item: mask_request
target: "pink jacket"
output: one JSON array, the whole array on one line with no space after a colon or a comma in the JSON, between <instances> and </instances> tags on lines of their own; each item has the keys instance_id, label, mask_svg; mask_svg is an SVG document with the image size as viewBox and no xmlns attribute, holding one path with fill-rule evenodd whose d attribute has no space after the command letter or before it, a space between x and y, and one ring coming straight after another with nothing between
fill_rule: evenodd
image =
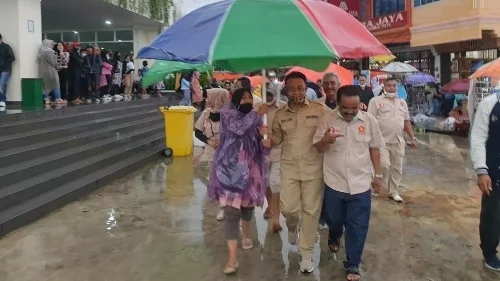
<instances>
[{"instance_id":1,"label":"pink jacket","mask_svg":"<svg viewBox=\"0 0 500 281\"><path fill-rule=\"evenodd\" d=\"M107 85L107 82L106 75L110 75L112 74L112 70L113 66L111 64L103 62L102 65L101 73L100 78L100 82L99 86L102 87Z\"/></svg>"}]
</instances>

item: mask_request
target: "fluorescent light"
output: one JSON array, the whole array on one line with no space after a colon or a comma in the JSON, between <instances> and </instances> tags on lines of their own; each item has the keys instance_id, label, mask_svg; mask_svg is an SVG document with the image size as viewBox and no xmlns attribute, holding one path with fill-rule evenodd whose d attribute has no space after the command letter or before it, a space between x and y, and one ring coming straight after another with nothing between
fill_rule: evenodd
<instances>
[{"instance_id":1,"label":"fluorescent light","mask_svg":"<svg viewBox=\"0 0 500 281\"><path fill-rule=\"evenodd\" d=\"M122 40L118 40L118 42L122 42Z\"/></svg>"},{"instance_id":2,"label":"fluorescent light","mask_svg":"<svg viewBox=\"0 0 500 281\"><path fill-rule=\"evenodd\" d=\"M111 21L107 20L106 19L105 24L110 25L111 25Z\"/></svg>"},{"instance_id":3,"label":"fluorescent light","mask_svg":"<svg viewBox=\"0 0 500 281\"><path fill-rule=\"evenodd\" d=\"M74 34L78 34L78 32L77 31L73 31Z\"/></svg>"}]
</instances>

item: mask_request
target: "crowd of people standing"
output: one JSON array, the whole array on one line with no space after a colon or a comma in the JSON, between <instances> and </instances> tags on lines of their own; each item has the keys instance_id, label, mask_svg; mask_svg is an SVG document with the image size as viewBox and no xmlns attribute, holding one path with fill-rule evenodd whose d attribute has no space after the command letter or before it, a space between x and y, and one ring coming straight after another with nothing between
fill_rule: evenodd
<instances>
[{"instance_id":1,"label":"crowd of people standing","mask_svg":"<svg viewBox=\"0 0 500 281\"><path fill-rule=\"evenodd\" d=\"M63 42L55 42L45 38L39 51L38 58L40 75L43 81L43 91L45 103L60 105L70 103L77 105L84 103L105 103L113 101L131 101L135 82L135 66L131 56L126 54L122 61L122 54L117 51L113 52L89 45L82 49L79 42L74 42L68 45ZM146 60L139 72L141 78L148 70L148 64ZM140 91L142 99L149 97L145 90Z\"/></svg>"}]
</instances>

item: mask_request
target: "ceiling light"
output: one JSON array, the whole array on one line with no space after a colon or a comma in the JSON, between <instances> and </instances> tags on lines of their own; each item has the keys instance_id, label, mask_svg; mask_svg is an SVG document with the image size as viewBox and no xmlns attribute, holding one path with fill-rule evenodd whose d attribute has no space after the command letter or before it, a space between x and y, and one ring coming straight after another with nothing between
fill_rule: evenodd
<instances>
[{"instance_id":1,"label":"ceiling light","mask_svg":"<svg viewBox=\"0 0 500 281\"><path fill-rule=\"evenodd\" d=\"M77 31L73 31L74 34L78 34L78 32Z\"/></svg>"},{"instance_id":2,"label":"ceiling light","mask_svg":"<svg viewBox=\"0 0 500 281\"><path fill-rule=\"evenodd\" d=\"M111 25L111 21L107 20L106 19L105 24L110 25Z\"/></svg>"}]
</instances>

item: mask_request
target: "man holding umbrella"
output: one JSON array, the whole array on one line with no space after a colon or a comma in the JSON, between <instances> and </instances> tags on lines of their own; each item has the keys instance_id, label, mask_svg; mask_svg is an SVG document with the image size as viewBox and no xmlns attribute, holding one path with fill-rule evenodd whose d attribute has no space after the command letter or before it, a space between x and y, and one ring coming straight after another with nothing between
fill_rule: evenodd
<instances>
[{"instance_id":1,"label":"man holding umbrella","mask_svg":"<svg viewBox=\"0 0 500 281\"><path fill-rule=\"evenodd\" d=\"M307 82L306 76L299 72L292 72L285 77L285 86L290 102L277 112L273 121L271 138L274 146L282 145L281 162L281 183L280 202L281 212L285 217L289 232L288 236L290 244L296 244L299 237L299 251L301 255L300 270L305 273L311 273L314 269L312 255L314 244L316 240L316 231L321 212L324 188L322 167L323 161L323 155L316 150L313 144L313 137L320 120L324 114L330 110L324 104L314 101L310 101L306 98Z\"/></svg>"}]
</instances>

